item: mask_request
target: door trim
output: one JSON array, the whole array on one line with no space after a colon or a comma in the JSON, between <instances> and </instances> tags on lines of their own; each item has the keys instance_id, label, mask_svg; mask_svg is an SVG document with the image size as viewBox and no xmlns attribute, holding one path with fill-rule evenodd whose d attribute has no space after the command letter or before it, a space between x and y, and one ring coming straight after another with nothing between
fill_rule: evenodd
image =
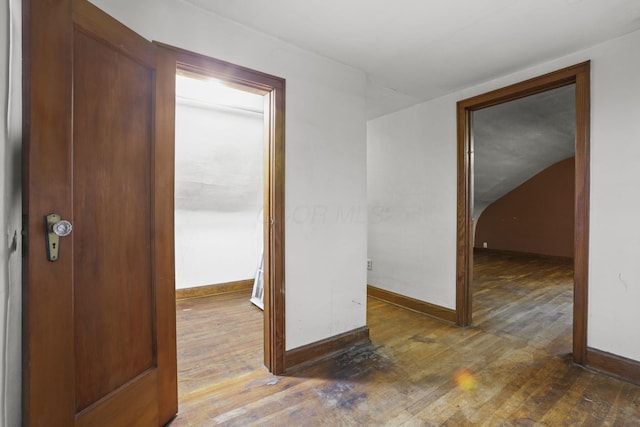
<instances>
[{"instance_id":1,"label":"door trim","mask_svg":"<svg viewBox=\"0 0 640 427\"><path fill-rule=\"evenodd\" d=\"M574 262L573 361L578 364L584 364L587 351L588 265L590 173L590 61L582 63L483 94L457 102L457 244L456 267L456 316L458 326L469 326L472 322L473 232L472 218L473 196L473 144L471 132L471 112L571 84L576 84L576 133L574 222Z\"/></svg>"},{"instance_id":2,"label":"door trim","mask_svg":"<svg viewBox=\"0 0 640 427\"><path fill-rule=\"evenodd\" d=\"M276 374L285 372L285 310L284 263L284 239L285 225L284 220L285 136L285 80L277 77L158 42L153 42L158 48L159 65L157 78L159 87L158 95L166 98L159 104L173 107L164 109L163 114L172 115L157 118L173 124L175 112L175 79L176 71L191 72L212 77L265 96L265 167L264 252L264 362L269 371ZM166 137L174 138L175 128L166 129ZM172 159L175 153L173 144L170 148ZM173 165L170 172L173 181Z\"/></svg>"}]
</instances>

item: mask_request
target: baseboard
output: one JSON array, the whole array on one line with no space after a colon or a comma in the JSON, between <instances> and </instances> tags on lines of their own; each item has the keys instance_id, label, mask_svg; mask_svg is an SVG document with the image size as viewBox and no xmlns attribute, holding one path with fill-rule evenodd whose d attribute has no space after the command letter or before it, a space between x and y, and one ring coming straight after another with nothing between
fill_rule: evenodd
<instances>
[{"instance_id":1,"label":"baseboard","mask_svg":"<svg viewBox=\"0 0 640 427\"><path fill-rule=\"evenodd\" d=\"M390 303L394 305L430 316L449 322L455 323L457 319L455 310L450 309L405 296L370 285L367 285L367 292L368 296Z\"/></svg>"},{"instance_id":2,"label":"baseboard","mask_svg":"<svg viewBox=\"0 0 640 427\"><path fill-rule=\"evenodd\" d=\"M369 330L366 326L300 347L286 351L285 358L285 367L288 372L293 368L308 364L340 354L346 351L354 345L369 341Z\"/></svg>"},{"instance_id":3,"label":"baseboard","mask_svg":"<svg viewBox=\"0 0 640 427\"><path fill-rule=\"evenodd\" d=\"M545 259L559 259L569 261L573 261L573 256L551 255L534 253L500 249L485 248L479 247L474 247L473 249L474 253L478 253L482 252L487 253L492 253L506 255L518 256L522 257L523 256L532 258Z\"/></svg>"},{"instance_id":4,"label":"baseboard","mask_svg":"<svg viewBox=\"0 0 640 427\"><path fill-rule=\"evenodd\" d=\"M254 281L254 279L249 279L245 280L237 281L232 282L188 288L180 289L176 289L176 298L177 300L202 297L233 292L243 291L252 289Z\"/></svg>"},{"instance_id":5,"label":"baseboard","mask_svg":"<svg viewBox=\"0 0 640 427\"><path fill-rule=\"evenodd\" d=\"M640 385L640 362L592 348L587 348L585 365L586 367L610 376L629 382Z\"/></svg>"}]
</instances>

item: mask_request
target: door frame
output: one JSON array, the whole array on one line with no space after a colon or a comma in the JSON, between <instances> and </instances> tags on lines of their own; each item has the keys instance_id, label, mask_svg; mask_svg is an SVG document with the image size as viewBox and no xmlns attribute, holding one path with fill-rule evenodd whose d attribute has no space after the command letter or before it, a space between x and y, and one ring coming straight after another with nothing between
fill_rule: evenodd
<instances>
[{"instance_id":1,"label":"door frame","mask_svg":"<svg viewBox=\"0 0 640 427\"><path fill-rule=\"evenodd\" d=\"M157 88L158 104L162 106L157 119L164 128L159 144L165 152L163 156L170 156L174 161L175 153L175 79L177 71L188 72L221 80L230 85L265 96L264 125L265 132L264 181L264 213L263 218L264 246L264 363L270 372L279 374L285 371L285 305L284 270L284 224L285 134L285 80L274 76L158 42L152 42L158 47ZM173 195L174 168L171 168L171 194Z\"/></svg>"},{"instance_id":2,"label":"door frame","mask_svg":"<svg viewBox=\"0 0 640 427\"><path fill-rule=\"evenodd\" d=\"M573 304L573 361L578 364L585 364L587 350L588 266L589 232L590 160L590 60L496 90L457 102L457 228L456 285L456 310L457 324L461 326L469 326L472 322L473 234L472 212L473 206L473 140L471 130L471 112L572 84L576 85L576 132L574 222L574 281Z\"/></svg>"}]
</instances>

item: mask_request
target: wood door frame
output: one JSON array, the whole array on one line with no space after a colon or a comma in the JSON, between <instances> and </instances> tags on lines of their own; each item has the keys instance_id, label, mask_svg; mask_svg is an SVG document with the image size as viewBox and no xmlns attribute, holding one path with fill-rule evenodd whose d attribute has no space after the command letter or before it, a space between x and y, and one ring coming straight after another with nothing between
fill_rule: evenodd
<instances>
[{"instance_id":1,"label":"wood door frame","mask_svg":"<svg viewBox=\"0 0 640 427\"><path fill-rule=\"evenodd\" d=\"M284 271L284 205L285 151L284 137L285 133L285 80L277 77L154 41L158 48L157 96L162 97L158 104L165 106L157 120L167 123L174 123L175 111L175 76L178 71L189 72L222 80L231 85L260 94L265 96L265 128L264 233L264 363L271 373L279 374L285 371L285 304ZM164 130L163 140L172 139L162 144L167 156L174 158L175 130L173 126ZM175 179L172 167L171 172L171 180ZM173 195L173 181L170 188Z\"/></svg>"},{"instance_id":2,"label":"wood door frame","mask_svg":"<svg viewBox=\"0 0 640 427\"><path fill-rule=\"evenodd\" d=\"M573 361L578 364L585 364L587 351L588 267L589 232L590 142L590 61L582 63L467 99L457 102L457 245L456 268L456 309L457 325L468 326L472 321L473 233L472 215L473 201L473 143L471 131L471 112L571 84L576 84L576 132L574 222L574 270L573 317Z\"/></svg>"}]
</instances>

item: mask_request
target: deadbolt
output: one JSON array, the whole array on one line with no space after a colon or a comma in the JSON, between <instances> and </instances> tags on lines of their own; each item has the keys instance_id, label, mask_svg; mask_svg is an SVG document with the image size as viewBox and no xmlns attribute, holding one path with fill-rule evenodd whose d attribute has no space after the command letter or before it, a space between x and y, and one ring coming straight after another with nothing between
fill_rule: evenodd
<instances>
[{"instance_id":1,"label":"deadbolt","mask_svg":"<svg viewBox=\"0 0 640 427\"><path fill-rule=\"evenodd\" d=\"M60 215L56 213L52 213L45 216L45 232L47 257L50 262L55 262L58 258L60 241L58 237L63 237L69 235L73 228L71 223L66 220L62 220Z\"/></svg>"}]
</instances>

